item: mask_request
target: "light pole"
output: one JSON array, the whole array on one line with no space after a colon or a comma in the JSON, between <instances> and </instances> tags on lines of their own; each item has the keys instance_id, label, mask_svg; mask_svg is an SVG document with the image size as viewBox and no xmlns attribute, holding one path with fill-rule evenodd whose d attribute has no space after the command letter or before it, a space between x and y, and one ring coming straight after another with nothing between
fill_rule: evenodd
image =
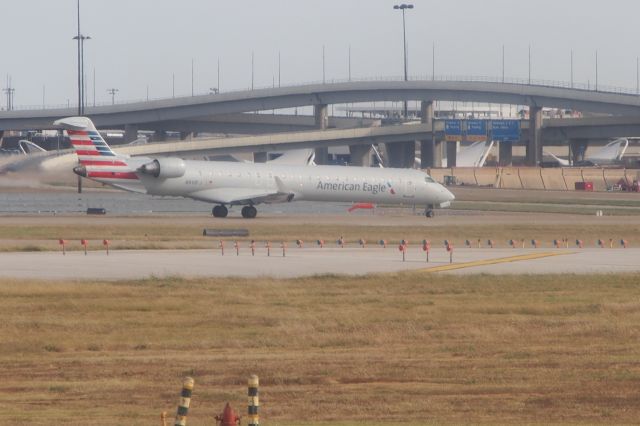
<instances>
[{"instance_id":1,"label":"light pole","mask_svg":"<svg viewBox=\"0 0 640 426\"><path fill-rule=\"evenodd\" d=\"M325 78L325 47L323 44L322 49L322 82L324 85L326 81Z\"/></svg>"},{"instance_id":2,"label":"light pole","mask_svg":"<svg viewBox=\"0 0 640 426\"><path fill-rule=\"evenodd\" d=\"M82 114L82 96L81 63L81 43L80 20L80 0L77 0L77 36L72 39L77 40L77 67L78 101L78 115L81 116Z\"/></svg>"},{"instance_id":3,"label":"light pole","mask_svg":"<svg viewBox=\"0 0 640 426\"><path fill-rule=\"evenodd\" d=\"M72 39L77 40L78 58L78 74L77 78L78 80L78 115L84 115L84 62L83 48L84 40L91 38L88 36L84 36L81 34L80 19L80 0L77 0L77 35Z\"/></svg>"},{"instance_id":4,"label":"light pole","mask_svg":"<svg viewBox=\"0 0 640 426\"><path fill-rule=\"evenodd\" d=\"M78 41L79 51L79 66L78 70L79 74L78 80L79 88L79 107L78 109L79 115L84 115L85 99L86 101L85 92L85 88L84 57L84 40L91 40L91 36L86 36L79 33L77 36L73 37L73 39ZM79 17L78 20L79 23Z\"/></svg>"},{"instance_id":5,"label":"light pole","mask_svg":"<svg viewBox=\"0 0 640 426\"><path fill-rule=\"evenodd\" d=\"M405 10L414 8L413 4L406 4L402 4L392 6L396 10L402 10L403 34L403 50L404 54L403 58L404 70L404 81L408 81L407 53L406 32L406 27ZM406 119L408 115L408 103L405 99L404 104L404 118Z\"/></svg>"},{"instance_id":6,"label":"light pole","mask_svg":"<svg viewBox=\"0 0 640 426\"><path fill-rule=\"evenodd\" d=\"M107 90L107 93L111 94L112 98L112 105L116 104L115 103L115 94L120 90L116 88L112 88Z\"/></svg>"}]
</instances>

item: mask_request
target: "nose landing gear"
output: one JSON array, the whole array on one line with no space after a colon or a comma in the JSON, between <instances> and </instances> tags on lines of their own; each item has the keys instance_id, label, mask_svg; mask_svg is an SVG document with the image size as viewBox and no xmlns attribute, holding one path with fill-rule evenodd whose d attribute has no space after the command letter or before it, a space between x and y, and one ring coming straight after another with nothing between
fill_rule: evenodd
<instances>
[{"instance_id":1,"label":"nose landing gear","mask_svg":"<svg viewBox=\"0 0 640 426\"><path fill-rule=\"evenodd\" d=\"M246 206L242 208L241 213L243 218L247 218L251 219L256 217L257 215L257 209L253 206Z\"/></svg>"},{"instance_id":2,"label":"nose landing gear","mask_svg":"<svg viewBox=\"0 0 640 426\"><path fill-rule=\"evenodd\" d=\"M425 215L427 218L431 218L434 217L435 214L433 209L433 205L428 205L425 210Z\"/></svg>"}]
</instances>

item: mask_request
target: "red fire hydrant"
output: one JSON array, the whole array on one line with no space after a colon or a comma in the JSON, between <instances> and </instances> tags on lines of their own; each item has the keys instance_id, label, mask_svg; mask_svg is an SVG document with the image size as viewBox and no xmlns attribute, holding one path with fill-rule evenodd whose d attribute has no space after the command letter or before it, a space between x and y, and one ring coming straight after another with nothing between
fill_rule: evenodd
<instances>
[{"instance_id":1,"label":"red fire hydrant","mask_svg":"<svg viewBox=\"0 0 640 426\"><path fill-rule=\"evenodd\" d=\"M222 414L215 417L218 426L235 426L240 424L240 418L237 414L231 407L229 403L227 403Z\"/></svg>"}]
</instances>

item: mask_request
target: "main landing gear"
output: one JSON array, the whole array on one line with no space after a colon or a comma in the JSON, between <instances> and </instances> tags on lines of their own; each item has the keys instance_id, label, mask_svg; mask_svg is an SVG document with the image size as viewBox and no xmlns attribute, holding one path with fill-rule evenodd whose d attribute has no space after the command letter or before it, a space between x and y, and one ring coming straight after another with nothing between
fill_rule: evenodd
<instances>
[{"instance_id":1,"label":"main landing gear","mask_svg":"<svg viewBox=\"0 0 640 426\"><path fill-rule=\"evenodd\" d=\"M242 217L250 219L257 217L257 209L253 206L244 206L241 211ZM228 213L227 207L223 205L218 205L213 208L212 213L214 217L218 218L222 218L227 217Z\"/></svg>"},{"instance_id":2,"label":"main landing gear","mask_svg":"<svg viewBox=\"0 0 640 426\"><path fill-rule=\"evenodd\" d=\"M212 213L214 217L218 217L223 218L227 216L228 214L228 209L223 205L218 205L213 208Z\"/></svg>"},{"instance_id":3,"label":"main landing gear","mask_svg":"<svg viewBox=\"0 0 640 426\"><path fill-rule=\"evenodd\" d=\"M256 217L257 215L257 209L253 206L246 206L242 208L241 213L243 218L247 218L251 219Z\"/></svg>"}]
</instances>

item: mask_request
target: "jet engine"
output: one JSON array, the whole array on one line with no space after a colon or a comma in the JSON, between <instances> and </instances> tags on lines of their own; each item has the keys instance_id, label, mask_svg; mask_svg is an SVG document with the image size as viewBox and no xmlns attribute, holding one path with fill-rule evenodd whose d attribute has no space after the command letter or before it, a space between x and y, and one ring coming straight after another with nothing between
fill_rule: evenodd
<instances>
[{"instance_id":1,"label":"jet engine","mask_svg":"<svg viewBox=\"0 0 640 426\"><path fill-rule=\"evenodd\" d=\"M170 178L176 178L181 177L185 174L186 166L183 160L178 158L161 158L153 160L153 161L142 166L138 169L141 173L153 176L154 177L163 179Z\"/></svg>"}]
</instances>

